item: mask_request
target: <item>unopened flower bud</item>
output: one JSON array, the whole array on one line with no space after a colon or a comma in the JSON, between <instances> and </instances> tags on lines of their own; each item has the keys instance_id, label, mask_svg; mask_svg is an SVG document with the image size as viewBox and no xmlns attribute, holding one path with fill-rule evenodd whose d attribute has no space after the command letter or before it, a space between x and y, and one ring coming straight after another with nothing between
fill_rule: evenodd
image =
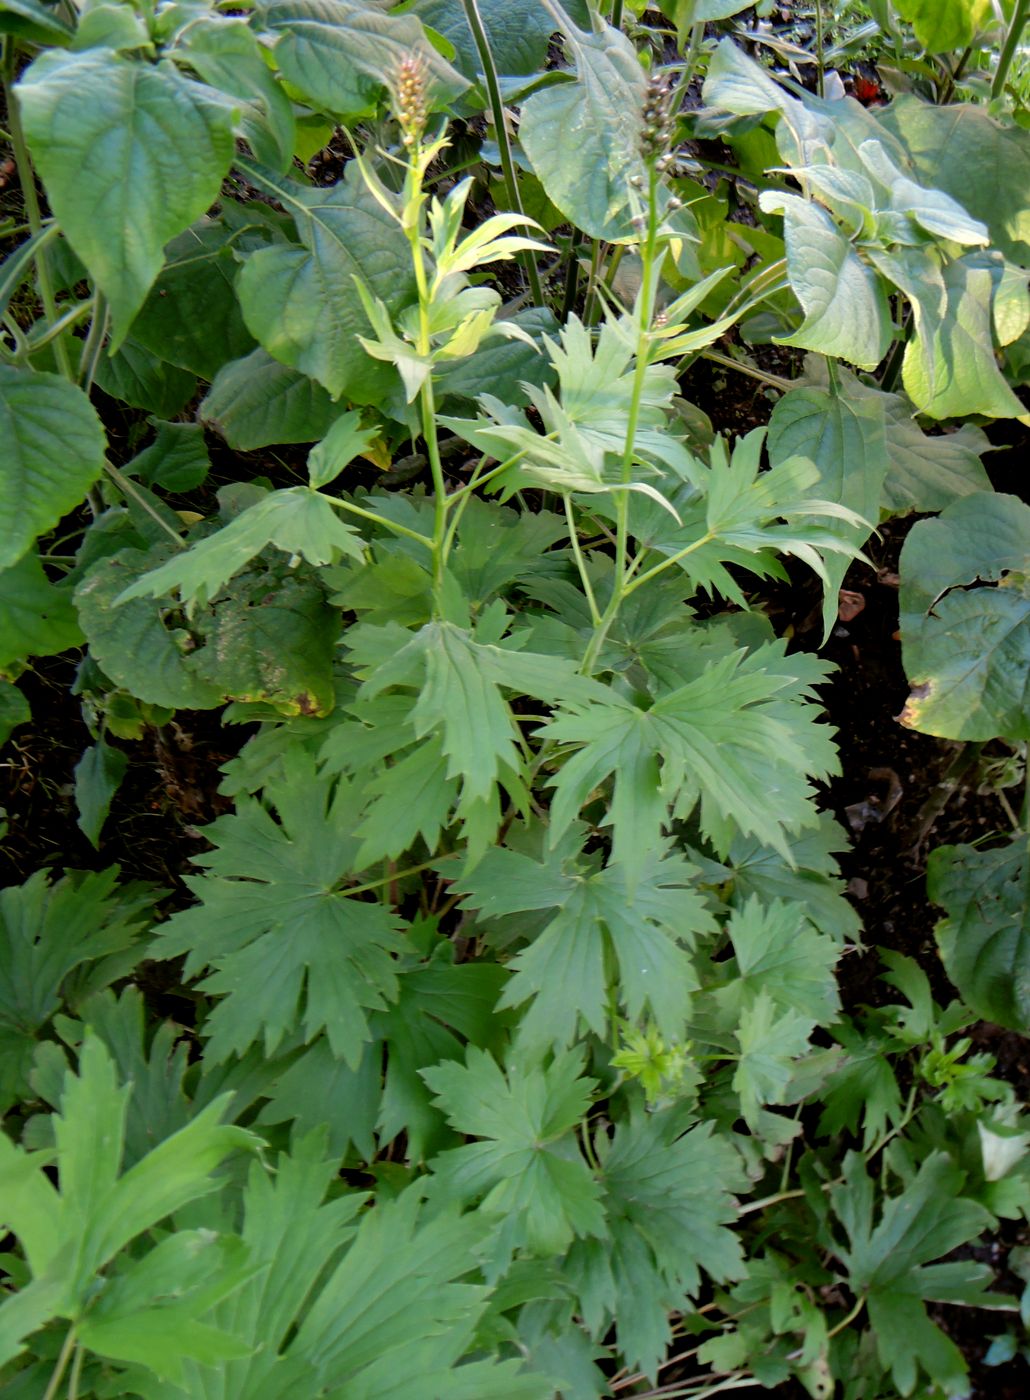
<instances>
[{"instance_id":1,"label":"unopened flower bud","mask_svg":"<svg viewBox=\"0 0 1030 1400\"><path fill-rule=\"evenodd\" d=\"M403 144L408 147L414 145L425 130L428 112L428 78L425 61L421 54L414 53L406 56L399 63L392 85L392 92L397 119L401 129Z\"/></svg>"},{"instance_id":2,"label":"unopened flower bud","mask_svg":"<svg viewBox=\"0 0 1030 1400\"><path fill-rule=\"evenodd\" d=\"M670 212L675 212L682 208L683 204L682 200L675 196L671 196L668 201L667 206L667 210Z\"/></svg>"}]
</instances>

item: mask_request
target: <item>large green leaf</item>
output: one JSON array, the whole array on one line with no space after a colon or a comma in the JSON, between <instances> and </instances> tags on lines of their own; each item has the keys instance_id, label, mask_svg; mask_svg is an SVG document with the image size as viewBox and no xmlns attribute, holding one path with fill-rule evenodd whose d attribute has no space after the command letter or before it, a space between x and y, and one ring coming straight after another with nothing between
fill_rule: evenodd
<instances>
[{"instance_id":1,"label":"large green leaf","mask_svg":"<svg viewBox=\"0 0 1030 1400\"><path fill-rule=\"evenodd\" d=\"M941 53L960 50L969 45L976 32L993 19L990 0L894 0L895 8L900 16L912 23L918 40L928 53Z\"/></svg>"},{"instance_id":2,"label":"large green leaf","mask_svg":"<svg viewBox=\"0 0 1030 1400\"><path fill-rule=\"evenodd\" d=\"M594 1081L580 1077L583 1057L579 1051L565 1052L548 1067L513 1068L506 1074L487 1052L470 1046L465 1064L450 1060L422 1072L438 1103L456 1129L480 1140L444 1153L431 1163L434 1176L452 1199L467 1200L483 1197L482 1211L497 1218L506 1247L523 1247L538 1255L561 1253L576 1236L605 1235L604 1217L599 1204L599 1189L571 1134L589 1107Z\"/></svg>"},{"instance_id":3,"label":"large green leaf","mask_svg":"<svg viewBox=\"0 0 1030 1400\"><path fill-rule=\"evenodd\" d=\"M6 743L15 729L31 719L31 708L22 691L14 684L0 677L0 748Z\"/></svg>"},{"instance_id":4,"label":"large green leaf","mask_svg":"<svg viewBox=\"0 0 1030 1400\"><path fill-rule=\"evenodd\" d=\"M26 1332L55 1316L79 1319L98 1290L98 1273L134 1238L190 1202L218 1188L212 1172L233 1150L256 1147L258 1140L245 1130L219 1124L228 1095L205 1108L185 1127L162 1142L126 1172L122 1171L126 1111L130 1087L119 1083L111 1058L98 1038L87 1036L80 1055L78 1075L66 1075L59 1116L54 1119L55 1152L27 1153L0 1134L0 1177L6 1225L21 1239L33 1277L32 1284L0 1306L0 1363L16 1355ZM57 1189L44 1172L55 1160L60 1185ZM103 1334L93 1339L97 1350L106 1351ZM33 1298L42 1305L35 1310L25 1306ZM123 1352L117 1344L110 1350L118 1358Z\"/></svg>"},{"instance_id":5,"label":"large green leaf","mask_svg":"<svg viewBox=\"0 0 1030 1400\"><path fill-rule=\"evenodd\" d=\"M171 241L165 251L167 260L132 326L132 337L167 362L210 381L226 362L248 354L255 342L245 326L234 288L237 265L228 238L228 228L204 218Z\"/></svg>"},{"instance_id":6,"label":"large green leaf","mask_svg":"<svg viewBox=\"0 0 1030 1400\"><path fill-rule=\"evenodd\" d=\"M45 53L25 72L17 88L30 148L44 181L53 212L112 309L112 349L120 345L162 266L164 245L202 215L215 200L233 154L232 108L210 90L181 75L168 61L152 66L93 49L78 53Z\"/></svg>"},{"instance_id":7,"label":"large green leaf","mask_svg":"<svg viewBox=\"0 0 1030 1400\"><path fill-rule=\"evenodd\" d=\"M967 1371L959 1348L928 1318L923 1300L955 1302L976 1306L993 1274L989 1267L965 1261L934 1263L990 1226L991 1217L982 1205L959 1195L965 1178L943 1151L928 1155L903 1192L885 1200L879 1221L874 1225L874 1189L860 1155L850 1152L845 1161L844 1183L831 1189L831 1201L849 1236L849 1249L840 1251L855 1295L865 1296L880 1358L901 1395L913 1394L921 1364L949 1395L964 1393Z\"/></svg>"},{"instance_id":8,"label":"large green leaf","mask_svg":"<svg viewBox=\"0 0 1030 1400\"><path fill-rule=\"evenodd\" d=\"M496 69L500 75L530 75L544 67L549 41L558 26L538 0L477 0L477 5ZM455 65L468 79L477 80L483 67L466 16L463 0L417 0L411 9L424 23L446 39L455 49Z\"/></svg>"},{"instance_id":9,"label":"large green leaf","mask_svg":"<svg viewBox=\"0 0 1030 1400\"><path fill-rule=\"evenodd\" d=\"M923 413L938 419L978 414L993 417L1019 417L1025 409L1007 384L995 360L992 335L992 313L993 275L991 269L969 257L948 263L941 274L945 300L939 319L932 325L916 323L916 333L906 349L903 368L904 388Z\"/></svg>"},{"instance_id":10,"label":"large green leaf","mask_svg":"<svg viewBox=\"0 0 1030 1400\"><path fill-rule=\"evenodd\" d=\"M892 326L887 298L872 269L863 262L849 240L822 208L791 194L767 193L762 196L762 208L783 212L788 271L791 283L805 314L801 327L789 336L776 337L778 343L797 346L848 361L866 370L876 369L891 342Z\"/></svg>"},{"instance_id":11,"label":"large green leaf","mask_svg":"<svg viewBox=\"0 0 1030 1400\"><path fill-rule=\"evenodd\" d=\"M519 137L531 165L552 203L578 227L593 237L611 240L634 236L630 218L638 211L631 201L630 177L644 174L639 147L645 78L632 43L620 32L603 23L597 32L586 33L569 24L563 30L576 69L576 81L556 83L532 94L523 104Z\"/></svg>"},{"instance_id":12,"label":"large green leaf","mask_svg":"<svg viewBox=\"0 0 1030 1400\"><path fill-rule=\"evenodd\" d=\"M881 127L899 139L923 185L945 191L989 228L993 245L1015 264L1030 265L1030 208L1024 194L1030 183L1030 142L1024 129L998 120L981 107L959 104L936 106L909 95L897 99L880 116Z\"/></svg>"},{"instance_id":13,"label":"large green leaf","mask_svg":"<svg viewBox=\"0 0 1030 1400\"><path fill-rule=\"evenodd\" d=\"M410 249L398 223L375 200L352 162L344 180L326 188L310 188L288 180L266 180L262 182L292 213L304 247L281 245L257 250L246 260L237 285L247 326L271 355L321 383L335 399L344 393L357 402L375 402L394 380L391 369L367 355L356 337L370 329L354 279L358 276L390 310L399 309L415 296L415 284Z\"/></svg>"},{"instance_id":14,"label":"large green leaf","mask_svg":"<svg viewBox=\"0 0 1030 1400\"><path fill-rule=\"evenodd\" d=\"M628 1361L654 1377L671 1336L669 1314L682 1310L685 1298L697 1295L703 1271L718 1282L741 1277L744 1271L740 1246L731 1227L737 1211L730 1192L744 1188L744 1178L735 1149L707 1124L692 1126L685 1132L682 1116L674 1113L636 1114L619 1125L603 1162L603 1201L611 1239L578 1241L573 1247L566 1268L580 1283L587 1323L596 1335L602 1335L611 1319L617 1323L619 1344Z\"/></svg>"},{"instance_id":15,"label":"large green leaf","mask_svg":"<svg viewBox=\"0 0 1030 1400\"><path fill-rule=\"evenodd\" d=\"M981 1018L1030 1035L1030 900L1028 896L1028 855L1026 838L1019 838L988 851L969 846L943 846L930 853L928 869L928 890L931 900L945 909L949 917L937 924L935 934L947 972L964 999Z\"/></svg>"},{"instance_id":16,"label":"large green leaf","mask_svg":"<svg viewBox=\"0 0 1030 1400\"><path fill-rule=\"evenodd\" d=\"M986 740L1000 736L1014 740L1030 738L1030 603L1026 581L1030 566L1030 507L1012 495L978 493L953 503L935 520L920 521L909 534L902 552L900 605L903 658L911 692L901 717L906 726L946 738Z\"/></svg>"},{"instance_id":17,"label":"large green leaf","mask_svg":"<svg viewBox=\"0 0 1030 1400\"><path fill-rule=\"evenodd\" d=\"M279 363L261 347L241 359L230 361L219 370L199 410L202 420L222 435L230 446L240 451L251 451L268 445L313 442L323 438L340 411L325 389L306 375Z\"/></svg>"},{"instance_id":18,"label":"large green leaf","mask_svg":"<svg viewBox=\"0 0 1030 1400\"><path fill-rule=\"evenodd\" d=\"M219 819L204 830L215 849L196 859L212 873L186 880L200 903L176 915L162 927L160 945L165 956L187 955L186 974L212 968L204 987L220 998L206 1022L208 1060L216 1063L260 1040L269 1055L300 1020L308 1039L325 1028L333 1051L356 1067L370 1033L367 1015L398 995L393 954L401 949L399 919L379 902L348 898L338 883L352 869L357 842L353 835L354 795L346 781L316 775L310 759L295 750L284 763L280 780L268 784L266 795L280 820L253 798L238 803L236 814Z\"/></svg>"},{"instance_id":19,"label":"large green leaf","mask_svg":"<svg viewBox=\"0 0 1030 1400\"><path fill-rule=\"evenodd\" d=\"M443 105L460 95L470 84L430 44L421 23L414 15L394 13L376 6L341 0L274 0L261 6L264 29L275 39L274 56L283 75L318 106L335 115L349 119L370 115L392 80L402 59L418 54L426 66L431 103Z\"/></svg>"},{"instance_id":20,"label":"large green leaf","mask_svg":"<svg viewBox=\"0 0 1030 1400\"><path fill-rule=\"evenodd\" d=\"M139 885L118 889L116 868L100 873L69 875L52 884L41 870L22 885L0 890L0 1106L5 1112L15 1095L30 1096L27 1076L39 1032L64 1002L71 1010L78 1006L81 990L70 985L70 974L87 963L95 964L82 984L93 992L126 973L143 952L129 953L138 944L153 896Z\"/></svg>"},{"instance_id":21,"label":"large green leaf","mask_svg":"<svg viewBox=\"0 0 1030 1400\"><path fill-rule=\"evenodd\" d=\"M776 404L770 420L768 439L769 457L774 466L798 455L810 459L819 469L819 478L811 490L814 496L848 507L867 523L859 526L840 520L829 520L826 527L857 548L862 545L878 521L881 494L888 467L883 404L874 398L857 399L845 395L834 380L826 388L806 387L789 390ZM827 578L823 608L824 636L828 636L837 618L839 589L851 560L846 555L834 554L825 559Z\"/></svg>"},{"instance_id":22,"label":"large green leaf","mask_svg":"<svg viewBox=\"0 0 1030 1400\"><path fill-rule=\"evenodd\" d=\"M196 392L196 376L165 362L130 335L114 354L101 356L95 375L95 384L106 393L133 406L167 419L179 412Z\"/></svg>"},{"instance_id":23,"label":"large green leaf","mask_svg":"<svg viewBox=\"0 0 1030 1400\"><path fill-rule=\"evenodd\" d=\"M0 571L0 675L11 666L32 656L50 655L77 645L82 639L69 589L55 587L46 577L37 554L26 553L15 565Z\"/></svg>"},{"instance_id":24,"label":"large green leaf","mask_svg":"<svg viewBox=\"0 0 1030 1400\"><path fill-rule=\"evenodd\" d=\"M4 461L0 479L0 569L16 563L39 535L51 529L78 504L102 471L106 444L103 428L85 393L57 375L0 364L0 437L4 445Z\"/></svg>"},{"instance_id":25,"label":"large green leaf","mask_svg":"<svg viewBox=\"0 0 1030 1400\"><path fill-rule=\"evenodd\" d=\"M7 34L38 44L58 44L67 43L73 32L67 20L51 5L45 4L40 0L3 0L0 10L0 33Z\"/></svg>"},{"instance_id":26,"label":"large green leaf","mask_svg":"<svg viewBox=\"0 0 1030 1400\"><path fill-rule=\"evenodd\" d=\"M603 1037L610 1012L609 981L614 966L619 976L615 994L630 1020L639 1024L648 1014L668 1041L682 1040L697 977L689 953L696 936L714 929L701 897L690 885L696 869L678 857L654 852L636 883L617 864L595 872L583 861L551 859L544 865L518 852L497 848L489 852L457 886L487 928L492 917L540 909L550 913L540 933L507 964L514 974L504 991L503 1006L526 1006L518 1034L524 1043L540 1046L569 1044L584 1025Z\"/></svg>"}]
</instances>

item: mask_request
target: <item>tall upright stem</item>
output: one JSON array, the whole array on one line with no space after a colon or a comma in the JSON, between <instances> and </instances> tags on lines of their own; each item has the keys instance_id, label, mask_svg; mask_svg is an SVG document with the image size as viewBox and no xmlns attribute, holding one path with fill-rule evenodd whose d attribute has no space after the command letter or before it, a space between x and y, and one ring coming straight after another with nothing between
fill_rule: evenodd
<instances>
[{"instance_id":1,"label":"tall upright stem","mask_svg":"<svg viewBox=\"0 0 1030 1400\"><path fill-rule=\"evenodd\" d=\"M476 0L462 0L465 16L475 43L487 88L508 202L512 210L520 214L524 213L508 136L506 114L500 90L497 72L488 38ZM537 306L544 306L543 288L532 250L524 249L519 252L519 259L526 271L534 301Z\"/></svg>"},{"instance_id":2,"label":"tall upright stem","mask_svg":"<svg viewBox=\"0 0 1030 1400\"><path fill-rule=\"evenodd\" d=\"M1003 48L999 57L998 65L992 82L991 93L992 98L998 97L1002 94L1012 62L1030 12L1030 0L1016 0L1012 18Z\"/></svg>"},{"instance_id":3,"label":"tall upright stem","mask_svg":"<svg viewBox=\"0 0 1030 1400\"><path fill-rule=\"evenodd\" d=\"M24 136L18 98L13 85L15 52L13 40L9 37L4 40L3 63L3 84L6 102L10 138L25 206L26 217L32 234L38 233L43 225L31 159ZM57 318L56 298L50 271L47 247L39 246L35 260L40 296L47 321L52 324ZM54 342L54 351L59 370L65 378L74 381L75 375L64 337L59 335Z\"/></svg>"},{"instance_id":4,"label":"tall upright stem","mask_svg":"<svg viewBox=\"0 0 1030 1400\"><path fill-rule=\"evenodd\" d=\"M621 464L621 490L616 493L616 537L614 571L611 597L588 645L582 665L584 674L591 673L623 598L627 580L627 553L629 533L629 486L632 481L636 439L648 363L656 288L658 219L657 195L658 177L652 164L649 170L648 206L646 235L640 246L641 266L641 284L637 304L637 338L634 371Z\"/></svg>"}]
</instances>

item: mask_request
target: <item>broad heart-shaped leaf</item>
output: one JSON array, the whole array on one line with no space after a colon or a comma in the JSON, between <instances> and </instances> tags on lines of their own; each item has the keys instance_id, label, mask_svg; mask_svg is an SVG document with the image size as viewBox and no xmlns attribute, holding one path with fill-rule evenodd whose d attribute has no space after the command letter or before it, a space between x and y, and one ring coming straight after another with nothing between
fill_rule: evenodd
<instances>
[{"instance_id":1,"label":"broad heart-shaped leaf","mask_svg":"<svg viewBox=\"0 0 1030 1400\"><path fill-rule=\"evenodd\" d=\"M281 73L317 106L346 120L369 115L394 79L400 61L416 54L423 60L427 71L430 104L444 106L470 86L430 43L419 19L411 14L400 14L348 0L273 0L260 6L263 30L275 40L274 55Z\"/></svg>"},{"instance_id":2,"label":"broad heart-shaped leaf","mask_svg":"<svg viewBox=\"0 0 1030 1400\"><path fill-rule=\"evenodd\" d=\"M947 192L974 217L987 225L993 244L1010 262L1030 266L1030 210L1024 193L1030 182L1030 150L1023 128L998 120L981 107L961 104L936 106L908 94L891 103L879 116L881 126L900 140L913 165L918 178L924 185Z\"/></svg>"},{"instance_id":3,"label":"broad heart-shaped leaf","mask_svg":"<svg viewBox=\"0 0 1030 1400\"><path fill-rule=\"evenodd\" d=\"M351 834L355 813L354 794L346 781L318 775L311 759L297 749L285 756L279 777L265 788L268 809L253 798L239 801L235 814L215 820L204 832L216 849L195 859L211 873L186 879L199 904L176 915L163 926L158 943L166 956L187 955L186 975L213 968L203 987L220 997L206 1023L208 1060L216 1063L260 1040L270 1055L299 1020L307 1040L324 1028L334 1052L355 1066L370 1035L367 1013L397 998L397 981L392 955L401 949L399 919L381 904L350 897L336 886L352 870L357 841Z\"/></svg>"},{"instance_id":4,"label":"broad heart-shaped leaf","mask_svg":"<svg viewBox=\"0 0 1030 1400\"><path fill-rule=\"evenodd\" d=\"M881 493L880 509L892 514L908 511L940 511L961 497L993 489L980 459L991 446L984 432L966 422L960 428L932 435L925 433L916 421L914 407L902 394L886 392L866 384L841 365L835 373L840 382L842 400L849 405L860 399L872 399L882 404L884 415L884 437L888 466ZM827 377L821 371L819 362L811 358L806 364L806 375L826 387Z\"/></svg>"},{"instance_id":5,"label":"broad heart-shaped leaf","mask_svg":"<svg viewBox=\"0 0 1030 1400\"><path fill-rule=\"evenodd\" d=\"M117 601L124 603L147 596L158 597L175 591L184 604L207 603L255 556L272 543L285 554L301 556L313 565L326 565L341 555L361 560L363 541L339 516L327 498L304 486L271 492L236 516L228 525L178 554L128 587Z\"/></svg>"},{"instance_id":6,"label":"broad heart-shaped leaf","mask_svg":"<svg viewBox=\"0 0 1030 1400\"><path fill-rule=\"evenodd\" d=\"M446 1198L461 1200L482 1199L481 1211L498 1218L503 1249L525 1248L537 1255L561 1254L576 1236L604 1236L605 1228L597 1184L571 1133L587 1112L595 1081L581 1077L582 1053L567 1051L547 1067L514 1065L505 1073L488 1052L469 1046L465 1064L449 1060L421 1073L455 1129L481 1140L444 1153L430 1164L438 1187Z\"/></svg>"},{"instance_id":7,"label":"broad heart-shaped leaf","mask_svg":"<svg viewBox=\"0 0 1030 1400\"><path fill-rule=\"evenodd\" d=\"M84 392L58 375L0 364L0 438L3 442L4 462L0 480L0 569L15 564L30 547L35 537L51 529L68 512L78 505L102 471L106 441L102 425Z\"/></svg>"},{"instance_id":8,"label":"broad heart-shaped leaf","mask_svg":"<svg viewBox=\"0 0 1030 1400\"><path fill-rule=\"evenodd\" d=\"M233 156L232 107L212 91L183 76L170 62L139 63L100 49L74 53L45 52L25 73L16 88L31 152L41 174L54 215L112 308L112 349L118 349L162 266L164 246L213 204Z\"/></svg>"},{"instance_id":9,"label":"broad heart-shaped leaf","mask_svg":"<svg viewBox=\"0 0 1030 1400\"><path fill-rule=\"evenodd\" d=\"M247 354L254 346L254 340L246 328L233 286L238 268L228 239L230 230L222 223L203 218L172 240L165 250L165 264L132 325L132 337L166 361L211 382L225 363Z\"/></svg>"},{"instance_id":10,"label":"broad heart-shaped leaf","mask_svg":"<svg viewBox=\"0 0 1030 1400\"><path fill-rule=\"evenodd\" d=\"M177 605L142 597L119 601L126 588L146 580L153 567L167 561L170 550L160 544L149 551L126 549L101 561L89 571L75 592L79 616L93 656L107 676L139 699L175 708L213 708L230 699L267 702L287 715L327 713L334 703L331 666L339 619L326 602L324 592L305 569L292 570L285 556L259 561L233 578L212 603L197 607L187 623Z\"/></svg>"},{"instance_id":11,"label":"broad heart-shaped leaf","mask_svg":"<svg viewBox=\"0 0 1030 1400\"><path fill-rule=\"evenodd\" d=\"M762 208L783 212L789 279L806 316L801 326L790 336L776 337L777 343L793 345L847 361L869 371L877 367L890 345L892 326L887 298L874 273L861 259L849 241L823 209L794 195L767 193L762 196Z\"/></svg>"},{"instance_id":12,"label":"broad heart-shaped leaf","mask_svg":"<svg viewBox=\"0 0 1030 1400\"><path fill-rule=\"evenodd\" d=\"M775 405L769 424L768 447L770 461L774 466L796 456L806 457L819 467L819 478L812 488L812 495L847 507L868 523L860 526L837 520L827 520L827 528L854 546L861 547L878 520L881 493L888 468L883 404L872 397L856 401L844 395L832 381L826 389L811 387L788 390ZM839 590L851 559L836 553L825 560L827 578L823 606L824 640L837 620Z\"/></svg>"},{"instance_id":13,"label":"broad heart-shaped leaf","mask_svg":"<svg viewBox=\"0 0 1030 1400\"><path fill-rule=\"evenodd\" d=\"M500 1005L517 1007L529 1002L519 1028L520 1041L534 1048L570 1044L583 1024L603 1038L610 1011L608 980L613 962L618 971L616 994L628 1017L639 1024L649 1014L667 1041L682 1040L697 979L688 951L697 935L713 931L714 925L699 893L691 886L696 870L679 856L652 853L635 882L616 864L592 873L583 861L551 858L545 865L515 851L496 847L454 886L480 914L479 922L488 928L490 917L532 910L555 911L534 940L507 963L512 973Z\"/></svg>"},{"instance_id":14,"label":"broad heart-shaped leaf","mask_svg":"<svg viewBox=\"0 0 1030 1400\"><path fill-rule=\"evenodd\" d=\"M940 53L961 50L970 44L976 32L992 19L990 0L895 0L895 7L899 15L913 24L916 37L927 53Z\"/></svg>"},{"instance_id":15,"label":"broad heart-shaped leaf","mask_svg":"<svg viewBox=\"0 0 1030 1400\"><path fill-rule=\"evenodd\" d=\"M36 873L25 884L0 891L0 1106L5 1112L15 1095L30 1096L26 1075L30 1066L38 1032L60 1008L62 989L66 1005L77 1006L82 991L70 985L70 973L87 963L95 964L82 984L93 991L124 975L142 952L129 952L138 942L153 896L138 886L117 889L117 867L101 873L69 874L51 885L44 870Z\"/></svg>"},{"instance_id":16,"label":"broad heart-shaped leaf","mask_svg":"<svg viewBox=\"0 0 1030 1400\"><path fill-rule=\"evenodd\" d=\"M984 1207L960 1195L965 1178L943 1151L929 1154L903 1194L886 1199L879 1222L873 1226L874 1188L859 1154L850 1152L845 1160L844 1183L831 1189L831 1202L847 1233L850 1248L838 1251L848 1270L852 1291L865 1295L881 1361L890 1371L900 1394L912 1395L921 1366L949 1394L963 1393L967 1369L958 1348L928 1319L923 1300L976 1304L983 1301L983 1291L993 1275L988 1267L963 1262L933 1263L988 1228L992 1219Z\"/></svg>"},{"instance_id":17,"label":"broad heart-shaped leaf","mask_svg":"<svg viewBox=\"0 0 1030 1400\"><path fill-rule=\"evenodd\" d=\"M4 745L14 730L31 719L31 711L28 701L21 690L11 682L0 678L0 748Z\"/></svg>"},{"instance_id":18,"label":"broad heart-shaped leaf","mask_svg":"<svg viewBox=\"0 0 1030 1400\"><path fill-rule=\"evenodd\" d=\"M719 1283L743 1276L742 1249L729 1225L736 1219L736 1204L730 1192L746 1187L739 1159L729 1142L713 1133L711 1123L683 1129L682 1115L669 1111L646 1115L637 1113L618 1126L603 1162L603 1203L611 1239L575 1242L564 1267L579 1285L587 1326L598 1336L615 1320L620 1350L631 1364L653 1376L670 1340L669 1316L699 1291L702 1270Z\"/></svg>"},{"instance_id":19,"label":"broad heart-shaped leaf","mask_svg":"<svg viewBox=\"0 0 1030 1400\"><path fill-rule=\"evenodd\" d=\"M1026 580L1030 567L1030 508L1014 496L979 493L954 502L935 520L920 521L909 533L901 557L900 615L904 666L912 690L900 719L909 727L946 738L984 740L1000 736L1013 740L1030 738L1030 604Z\"/></svg>"},{"instance_id":20,"label":"broad heart-shaped leaf","mask_svg":"<svg viewBox=\"0 0 1030 1400\"><path fill-rule=\"evenodd\" d=\"M556 83L532 94L523 105L518 137L533 169L552 203L578 227L592 237L614 240L634 236L630 220L637 210L631 202L630 178L644 173L639 147L645 79L633 45L622 33L599 21L599 32L585 33L569 23L563 30L576 70L576 81Z\"/></svg>"},{"instance_id":21,"label":"broad heart-shaped leaf","mask_svg":"<svg viewBox=\"0 0 1030 1400\"><path fill-rule=\"evenodd\" d=\"M34 656L52 655L79 644L82 639L69 589L54 586L46 577L37 554L29 551L15 564L0 571L0 675L15 664Z\"/></svg>"},{"instance_id":22,"label":"broad heart-shaped leaf","mask_svg":"<svg viewBox=\"0 0 1030 1400\"><path fill-rule=\"evenodd\" d=\"M202 420L221 435L230 446L240 451L251 451L266 445L313 442L322 439L341 411L324 388L306 375L276 361L261 347L243 358L227 362L217 373L199 411Z\"/></svg>"},{"instance_id":23,"label":"broad heart-shaped leaf","mask_svg":"<svg viewBox=\"0 0 1030 1400\"><path fill-rule=\"evenodd\" d=\"M72 34L72 29L66 19L40 0L4 0L0 13L0 33L13 35L38 44L60 44L68 42Z\"/></svg>"},{"instance_id":24,"label":"broad heart-shaped leaf","mask_svg":"<svg viewBox=\"0 0 1030 1400\"><path fill-rule=\"evenodd\" d=\"M1030 1035L1030 901L1027 894L1028 855L1026 838L1019 837L1007 844L984 851L970 846L943 846L930 853L927 888L932 901L946 909L948 917L936 925L935 934L948 975L979 1017Z\"/></svg>"},{"instance_id":25,"label":"broad heart-shaped leaf","mask_svg":"<svg viewBox=\"0 0 1030 1400\"><path fill-rule=\"evenodd\" d=\"M171 492L192 491L204 481L211 467L202 425L195 423L166 422L151 417L150 422L156 431L154 440L122 468L125 473L137 476L147 486L157 485Z\"/></svg>"},{"instance_id":26,"label":"broad heart-shaped leaf","mask_svg":"<svg viewBox=\"0 0 1030 1400\"><path fill-rule=\"evenodd\" d=\"M688 817L700 797L702 828L717 850L725 852L737 831L753 835L791 859L787 832L818 824L808 774L820 777L836 770L836 755L824 726L815 723L816 706L805 703L807 685L774 669L779 658L766 647L747 654L738 651L706 664L695 679L643 707L613 691L596 701L564 703L555 718L539 732L574 748L554 779L555 795L551 811L553 840L557 841L599 785L615 778L607 819L614 829L614 859L625 849L636 859L659 844L660 831L671 806L676 816Z\"/></svg>"},{"instance_id":27,"label":"broad heart-shaped leaf","mask_svg":"<svg viewBox=\"0 0 1030 1400\"><path fill-rule=\"evenodd\" d=\"M96 369L95 384L110 396L163 418L170 418L181 410L196 392L197 382L195 376L166 362L129 336L114 355L102 355Z\"/></svg>"},{"instance_id":28,"label":"broad heart-shaped leaf","mask_svg":"<svg viewBox=\"0 0 1030 1400\"><path fill-rule=\"evenodd\" d=\"M537 0L476 0L495 66L499 75L530 75L544 67L549 41L556 28L554 20ZM470 28L462 0L417 0L411 9L428 27L445 38L455 49L454 65L470 80L477 80L482 70L482 65Z\"/></svg>"},{"instance_id":29,"label":"broad heart-shaped leaf","mask_svg":"<svg viewBox=\"0 0 1030 1400\"><path fill-rule=\"evenodd\" d=\"M66 1075L60 1114L54 1119L55 1152L27 1153L0 1134L0 1194L4 1202L5 1223L21 1240L33 1277L32 1283L0 1307L0 1365L16 1354L26 1333L53 1317L80 1317L97 1288L97 1274L131 1241L183 1206L219 1187L211 1173L233 1150L256 1147L259 1140L243 1129L219 1124L228 1095L204 1108L187 1126L154 1147L141 1161L122 1173L125 1118L130 1086L119 1084L112 1061L100 1040L87 1034L79 1059L79 1073ZM55 1188L42 1169L55 1163L60 1187ZM43 1306L35 1310L27 1302L35 1297Z\"/></svg>"},{"instance_id":30,"label":"broad heart-shaped leaf","mask_svg":"<svg viewBox=\"0 0 1030 1400\"><path fill-rule=\"evenodd\" d=\"M993 417L1019 417L1024 408L1007 384L994 358L991 309L993 278L991 269L974 255L950 262L940 273L946 300L938 320L925 328L917 323L916 335L906 348L902 379L907 392L922 412L937 419L975 414Z\"/></svg>"},{"instance_id":31,"label":"broad heart-shaped leaf","mask_svg":"<svg viewBox=\"0 0 1030 1400\"><path fill-rule=\"evenodd\" d=\"M393 312L414 298L415 284L410 248L398 223L378 204L352 161L343 180L327 188L313 188L279 177L262 177L260 184L286 207L294 219L304 247L280 245L256 250L245 262L237 284L246 324L270 355L321 383L335 399L345 392L352 401L374 404L394 380L394 371L365 353L357 337L369 328L354 277L361 277L371 293Z\"/></svg>"}]
</instances>

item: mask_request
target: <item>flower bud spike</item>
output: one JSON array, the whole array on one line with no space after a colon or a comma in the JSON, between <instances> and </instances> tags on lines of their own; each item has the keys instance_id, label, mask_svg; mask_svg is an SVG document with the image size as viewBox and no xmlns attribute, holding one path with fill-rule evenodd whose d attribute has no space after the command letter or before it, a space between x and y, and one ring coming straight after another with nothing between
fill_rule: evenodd
<instances>
[{"instance_id":1,"label":"flower bud spike","mask_svg":"<svg viewBox=\"0 0 1030 1400\"><path fill-rule=\"evenodd\" d=\"M419 142L425 130L428 117L428 75L425 60L421 54L413 53L404 57L399 63L391 86L396 116L400 127L404 146L410 148Z\"/></svg>"}]
</instances>

